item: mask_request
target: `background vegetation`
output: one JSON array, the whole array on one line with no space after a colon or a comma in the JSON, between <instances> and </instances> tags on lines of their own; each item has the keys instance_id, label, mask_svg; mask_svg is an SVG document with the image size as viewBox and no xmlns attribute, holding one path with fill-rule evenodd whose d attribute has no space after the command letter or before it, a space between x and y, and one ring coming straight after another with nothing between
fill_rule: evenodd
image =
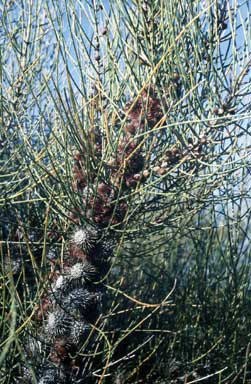
<instances>
[{"instance_id":1,"label":"background vegetation","mask_svg":"<svg viewBox=\"0 0 251 384\"><path fill-rule=\"evenodd\" d=\"M162 109L163 116L160 122L135 133L141 140L147 180L121 195L128 205L122 227L111 222L108 227L116 234L118 241L111 268L104 282L107 288L102 309L102 328L93 330L94 336L91 343L81 350L91 375L86 382L105 383L248 383L251 379L250 322L250 218L250 46L251 42L250 0L210 1L171 0L135 1L103 1L1 0L0 5L0 112L1 264L1 346L0 351L1 383L19 383L22 364L27 357L25 346L27 335L36 333L35 314L51 272L48 262L48 251L52 243L63 258L65 242L71 231L71 214L83 208L83 200L73 189L73 154L85 146L86 158L94 159L96 149L89 133L92 128L102 136L102 153L96 168L90 159L85 173L92 174L97 168L102 181L107 175L107 161L118 149L119 141L125 134L131 103L136 102L146 87L153 87Z\"/></svg>"}]
</instances>

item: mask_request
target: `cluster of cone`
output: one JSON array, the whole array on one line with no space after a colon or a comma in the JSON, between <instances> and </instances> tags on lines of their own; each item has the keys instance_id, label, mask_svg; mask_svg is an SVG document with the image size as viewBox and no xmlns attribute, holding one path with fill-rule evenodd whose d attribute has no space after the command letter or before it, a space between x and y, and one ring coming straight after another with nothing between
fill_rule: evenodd
<instances>
[{"instance_id":1,"label":"cluster of cone","mask_svg":"<svg viewBox=\"0 0 251 384\"><path fill-rule=\"evenodd\" d=\"M71 218L75 226L67 245L62 264L57 272L55 257L55 249L49 249L48 258L54 264L54 271L48 291L37 312L37 320L40 324L40 332L36 339L29 337L27 344L27 355L32 366L32 358L42 353L45 348L46 362L40 362L40 367L35 369L38 384L71 383L86 383L91 373L86 371L83 357L78 355L78 351L85 342L99 316L100 306L104 292L104 286L100 281L108 272L116 243L116 239L110 226L117 225L123 226L123 222L128 208L126 202L120 199L130 188L134 188L147 177L149 173L144 167L144 158L141 146L141 140L136 138L137 134L149 127L155 126L163 116L160 101L155 95L152 87L144 91L136 103L128 103L126 107L126 113L128 117L124 135L120 140L116 152L108 162L108 170L105 181L96 180L95 172L91 175L86 174L84 151L75 153L73 172L75 190L83 201L83 210L73 214ZM32 376L27 366L23 373L23 382L32 384ZM95 153L99 156L102 150L100 138L95 133ZM86 224L82 226L83 217Z\"/></svg>"},{"instance_id":2,"label":"cluster of cone","mask_svg":"<svg viewBox=\"0 0 251 384\"><path fill-rule=\"evenodd\" d=\"M51 248L48 253L50 262L53 262L54 271L45 296L42 299L36 314L36 321L39 326L39 331L36 337L30 336L25 340L26 359L36 376L36 382L41 384L86 382L88 375L84 370L83 362L77 353L92 332L91 324L95 324L99 315L99 308L104 291L104 287L99 281L109 269L109 263L114 247L113 237L104 236L99 228L91 223L84 226L79 226L73 231L66 247L63 265L60 270L55 259L56 249ZM17 382L31 383L35 382L27 365L23 372L23 377Z\"/></svg>"}]
</instances>

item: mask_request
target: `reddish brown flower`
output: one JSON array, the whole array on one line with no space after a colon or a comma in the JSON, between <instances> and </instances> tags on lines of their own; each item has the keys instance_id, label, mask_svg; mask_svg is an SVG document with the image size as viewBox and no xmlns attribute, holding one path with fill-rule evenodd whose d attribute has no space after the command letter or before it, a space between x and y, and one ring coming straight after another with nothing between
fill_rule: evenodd
<instances>
[{"instance_id":1,"label":"reddish brown flower","mask_svg":"<svg viewBox=\"0 0 251 384\"><path fill-rule=\"evenodd\" d=\"M52 351L50 355L50 359L56 364L58 365L61 363L66 361L69 357L69 353L71 349L72 345L64 338L57 338L54 342L52 347Z\"/></svg>"},{"instance_id":2,"label":"reddish brown flower","mask_svg":"<svg viewBox=\"0 0 251 384\"><path fill-rule=\"evenodd\" d=\"M76 151L74 155L74 160L79 161L83 160L83 155L78 151Z\"/></svg>"},{"instance_id":3,"label":"reddish brown flower","mask_svg":"<svg viewBox=\"0 0 251 384\"><path fill-rule=\"evenodd\" d=\"M125 109L128 115L129 122L125 127L125 131L133 136L137 131L137 130L142 131L144 128L146 122L149 128L153 128L160 120L163 116L161 101L155 96L154 89L152 85L144 90L139 98L135 104L132 102L128 102Z\"/></svg>"},{"instance_id":4,"label":"reddish brown flower","mask_svg":"<svg viewBox=\"0 0 251 384\"><path fill-rule=\"evenodd\" d=\"M51 304L48 298L42 298L42 302L40 306L40 307L37 312L37 316L36 316L38 321L42 321L44 318L47 312L51 305Z\"/></svg>"},{"instance_id":5,"label":"reddish brown flower","mask_svg":"<svg viewBox=\"0 0 251 384\"><path fill-rule=\"evenodd\" d=\"M73 243L70 243L69 246L68 254L70 258L73 258L79 260L86 261L87 257L87 256L81 248L77 246Z\"/></svg>"},{"instance_id":6,"label":"reddish brown flower","mask_svg":"<svg viewBox=\"0 0 251 384\"><path fill-rule=\"evenodd\" d=\"M99 183L97 187L97 192L100 196L104 198L108 198L110 195L112 190L111 186L108 185L108 184L101 182L103 183Z\"/></svg>"}]
</instances>

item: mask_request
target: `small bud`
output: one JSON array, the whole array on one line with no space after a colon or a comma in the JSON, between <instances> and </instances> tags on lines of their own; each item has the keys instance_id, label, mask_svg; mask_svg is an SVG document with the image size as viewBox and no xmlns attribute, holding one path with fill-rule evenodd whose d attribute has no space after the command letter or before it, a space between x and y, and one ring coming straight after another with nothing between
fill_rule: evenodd
<instances>
[{"instance_id":1,"label":"small bud","mask_svg":"<svg viewBox=\"0 0 251 384\"><path fill-rule=\"evenodd\" d=\"M229 114L234 115L235 115L236 111L235 108L230 108L228 111Z\"/></svg>"},{"instance_id":2,"label":"small bud","mask_svg":"<svg viewBox=\"0 0 251 384\"><path fill-rule=\"evenodd\" d=\"M167 150L165 154L164 159L168 162L171 160L173 155L172 156L172 152L173 151Z\"/></svg>"},{"instance_id":3,"label":"small bud","mask_svg":"<svg viewBox=\"0 0 251 384\"><path fill-rule=\"evenodd\" d=\"M173 77L172 77L174 81L178 81L180 78L180 76L178 72L174 72L173 75Z\"/></svg>"},{"instance_id":4,"label":"small bud","mask_svg":"<svg viewBox=\"0 0 251 384\"><path fill-rule=\"evenodd\" d=\"M179 149L176 147L175 146L172 150L172 155L175 156L179 155Z\"/></svg>"},{"instance_id":5,"label":"small bud","mask_svg":"<svg viewBox=\"0 0 251 384\"><path fill-rule=\"evenodd\" d=\"M145 178L149 177L150 174L149 170L145 170L143 171L143 175Z\"/></svg>"},{"instance_id":6,"label":"small bud","mask_svg":"<svg viewBox=\"0 0 251 384\"><path fill-rule=\"evenodd\" d=\"M118 164L116 164L116 160L114 159L110 159L107 163L108 166L110 167L114 167Z\"/></svg>"},{"instance_id":7,"label":"small bud","mask_svg":"<svg viewBox=\"0 0 251 384\"><path fill-rule=\"evenodd\" d=\"M83 160L82 159L81 153L78 151L76 151L74 155L74 160L79 161Z\"/></svg>"},{"instance_id":8,"label":"small bud","mask_svg":"<svg viewBox=\"0 0 251 384\"><path fill-rule=\"evenodd\" d=\"M134 180L139 181L141 179L141 175L140 174L136 174L133 176Z\"/></svg>"},{"instance_id":9,"label":"small bud","mask_svg":"<svg viewBox=\"0 0 251 384\"><path fill-rule=\"evenodd\" d=\"M113 217L111 221L111 224L114 225L118 224L119 222L119 220L115 217Z\"/></svg>"},{"instance_id":10,"label":"small bud","mask_svg":"<svg viewBox=\"0 0 251 384\"><path fill-rule=\"evenodd\" d=\"M166 172L167 171L166 168L163 168L161 167L158 172L160 176L161 175L164 175Z\"/></svg>"},{"instance_id":11,"label":"small bud","mask_svg":"<svg viewBox=\"0 0 251 384\"><path fill-rule=\"evenodd\" d=\"M200 139L200 143L203 145L207 144L207 140L208 141L206 136L202 136Z\"/></svg>"},{"instance_id":12,"label":"small bud","mask_svg":"<svg viewBox=\"0 0 251 384\"><path fill-rule=\"evenodd\" d=\"M94 51L99 51L100 47L100 44L97 42L95 45L94 49L96 50Z\"/></svg>"},{"instance_id":13,"label":"small bud","mask_svg":"<svg viewBox=\"0 0 251 384\"><path fill-rule=\"evenodd\" d=\"M227 28L227 24L223 22L222 21L219 25L219 30L226 30Z\"/></svg>"},{"instance_id":14,"label":"small bud","mask_svg":"<svg viewBox=\"0 0 251 384\"><path fill-rule=\"evenodd\" d=\"M133 179L133 177L128 177L126 180L126 185L128 188L133 187L137 186L136 185L136 180Z\"/></svg>"},{"instance_id":15,"label":"small bud","mask_svg":"<svg viewBox=\"0 0 251 384\"><path fill-rule=\"evenodd\" d=\"M100 35L104 36L105 35L106 35L108 31L107 27L105 27L100 31Z\"/></svg>"},{"instance_id":16,"label":"small bud","mask_svg":"<svg viewBox=\"0 0 251 384\"><path fill-rule=\"evenodd\" d=\"M217 125L217 121L216 120L212 120L208 122L208 125L211 127L213 127Z\"/></svg>"},{"instance_id":17,"label":"small bud","mask_svg":"<svg viewBox=\"0 0 251 384\"><path fill-rule=\"evenodd\" d=\"M161 168L165 168L169 165L168 164L165 160L163 163L162 161Z\"/></svg>"},{"instance_id":18,"label":"small bud","mask_svg":"<svg viewBox=\"0 0 251 384\"><path fill-rule=\"evenodd\" d=\"M153 169L154 172L158 173L160 169L160 167L159 166L155 166Z\"/></svg>"},{"instance_id":19,"label":"small bud","mask_svg":"<svg viewBox=\"0 0 251 384\"><path fill-rule=\"evenodd\" d=\"M222 108L215 108L213 111L216 115L221 116L224 114L224 109Z\"/></svg>"}]
</instances>

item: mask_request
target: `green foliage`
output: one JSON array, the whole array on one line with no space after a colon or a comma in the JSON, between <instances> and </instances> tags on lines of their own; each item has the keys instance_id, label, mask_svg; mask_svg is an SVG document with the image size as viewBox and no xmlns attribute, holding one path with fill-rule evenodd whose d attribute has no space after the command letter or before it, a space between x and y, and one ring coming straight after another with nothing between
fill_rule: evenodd
<instances>
[{"instance_id":1,"label":"green foliage","mask_svg":"<svg viewBox=\"0 0 251 384\"><path fill-rule=\"evenodd\" d=\"M250 172L250 36L250 1L188 1L184 0L122 1L21 1L1 0L0 5L0 141L1 273L0 277L1 301L0 383L19 382L22 363L26 358L25 345L28 334L37 335L36 312L50 281L51 273L47 261L48 250L53 244L61 258L72 229L71 215L84 210L80 219L86 223L86 209L83 204L83 197L74 187L73 157L76 150L84 154L89 191L94 194L100 183L109 180L109 162L128 133L128 125L133 124L138 103L145 91L149 100L152 88L161 106L162 117L152 125L142 116L142 125L131 139L138 140L147 177L133 188L124 189L119 185L115 205L127 202L127 212L121 223L110 222L108 226L118 241L110 269L103 280L107 288L101 317L78 354L87 360L86 365L93 375L86 380L97 383L248 383L251 378L250 353ZM102 138L102 151L98 157L96 135ZM149 106L141 114L150 114Z\"/></svg>"}]
</instances>

